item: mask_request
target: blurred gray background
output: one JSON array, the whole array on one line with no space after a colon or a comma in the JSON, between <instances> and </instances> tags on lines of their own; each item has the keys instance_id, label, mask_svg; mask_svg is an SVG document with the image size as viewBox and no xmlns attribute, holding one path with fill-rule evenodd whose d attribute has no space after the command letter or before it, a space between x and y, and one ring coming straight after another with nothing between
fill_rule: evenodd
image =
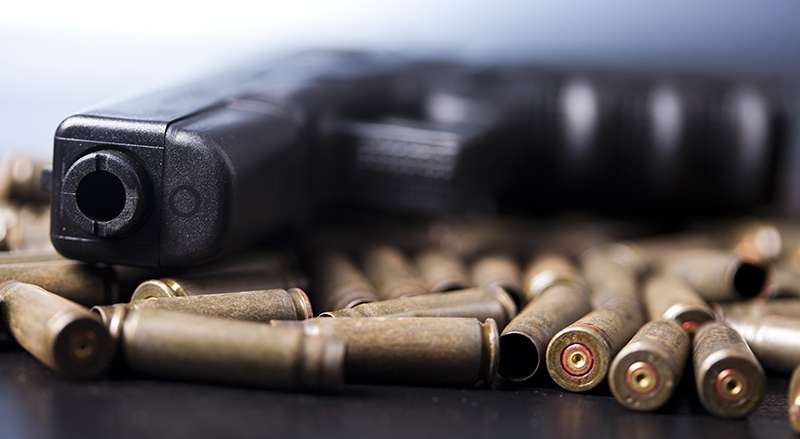
<instances>
[{"instance_id":1,"label":"blurred gray background","mask_svg":"<svg viewBox=\"0 0 800 439\"><path fill-rule=\"evenodd\" d=\"M96 0L51 3L34 1L7 3L0 14L0 109L0 151L21 150L48 157L55 127L63 117L100 102L201 74L255 54L282 52L305 48L340 47L384 49L463 57L475 60L533 60L546 64L723 70L800 78L800 3L796 0L742 0L653 2L608 0L600 2L507 0L481 2L460 0L383 2L346 0L293 2L228 0L207 7L201 2L142 1L117 3Z\"/></svg>"}]
</instances>

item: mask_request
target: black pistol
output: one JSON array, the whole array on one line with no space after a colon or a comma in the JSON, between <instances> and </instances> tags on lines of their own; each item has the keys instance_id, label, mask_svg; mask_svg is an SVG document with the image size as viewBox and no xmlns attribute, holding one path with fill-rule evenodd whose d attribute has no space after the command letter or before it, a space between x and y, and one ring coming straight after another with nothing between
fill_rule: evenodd
<instances>
[{"instance_id":1,"label":"black pistol","mask_svg":"<svg viewBox=\"0 0 800 439\"><path fill-rule=\"evenodd\" d=\"M194 266L229 250L242 248L268 231L278 230L301 218L314 206L310 188L310 145L313 140L313 126L328 114L364 116L386 106L393 88L387 85L399 61L390 57L354 52L307 52L266 64L252 65L205 79L161 90L66 118L56 130L53 159L51 240L56 249L65 256L86 261L154 267Z\"/></svg>"}]
</instances>

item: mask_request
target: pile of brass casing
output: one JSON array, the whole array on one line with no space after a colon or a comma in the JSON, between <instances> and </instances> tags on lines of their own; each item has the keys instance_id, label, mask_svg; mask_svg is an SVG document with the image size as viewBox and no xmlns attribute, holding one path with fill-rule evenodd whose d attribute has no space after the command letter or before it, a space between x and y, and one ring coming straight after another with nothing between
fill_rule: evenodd
<instances>
[{"instance_id":1,"label":"pile of brass casing","mask_svg":"<svg viewBox=\"0 0 800 439\"><path fill-rule=\"evenodd\" d=\"M500 337L501 357L499 368L500 375L511 381L525 381L531 379L544 361L544 355L548 344L556 333L591 310L589 294L584 284L577 276L577 270L566 261L557 259L551 256L545 256L542 260L534 261L527 271L526 291L537 291L531 301L510 324L506 326Z\"/></svg>"},{"instance_id":2,"label":"pile of brass casing","mask_svg":"<svg viewBox=\"0 0 800 439\"><path fill-rule=\"evenodd\" d=\"M500 376L510 385L530 385L543 364L557 385L579 393L595 388L607 377L612 394L622 406L639 411L658 410L672 397L688 363L693 368L697 395L710 414L738 418L752 412L764 395L764 368L784 374L794 371L788 394L790 423L800 429L800 229L781 222L749 221L697 233L615 242L605 227L569 222L555 227L516 219L443 219L406 225L379 225L358 235L343 233L311 246L303 261L310 280L294 265L295 255L285 251L256 251L188 271L151 273L130 268L95 265L64 259L49 245L47 198L37 189L39 162L16 159L6 162L16 174L11 177L0 168L0 250L0 307L6 331L40 362L67 378L89 378L101 374L109 365L165 379L194 380L288 390L331 391L345 384L401 384L447 386L492 386Z\"/></svg>"},{"instance_id":3,"label":"pile of brass casing","mask_svg":"<svg viewBox=\"0 0 800 439\"><path fill-rule=\"evenodd\" d=\"M592 290L592 299L594 310L557 333L548 344L546 356L548 371L555 382L564 389L577 392L587 391L599 385L605 378L613 358L644 323L644 314L636 287L636 276L633 271L616 262L601 250L590 250L582 256L584 274L588 284Z\"/></svg>"}]
</instances>

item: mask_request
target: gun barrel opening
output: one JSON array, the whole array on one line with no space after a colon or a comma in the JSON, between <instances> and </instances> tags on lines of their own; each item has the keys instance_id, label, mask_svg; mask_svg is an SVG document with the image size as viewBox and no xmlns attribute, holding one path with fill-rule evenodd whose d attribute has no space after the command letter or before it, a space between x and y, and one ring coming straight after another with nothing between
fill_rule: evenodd
<instances>
[{"instance_id":1,"label":"gun barrel opening","mask_svg":"<svg viewBox=\"0 0 800 439\"><path fill-rule=\"evenodd\" d=\"M99 170L90 173L83 177L78 185L76 193L76 200L79 208L82 213L91 219L97 221L109 221L117 217L122 211L124 207L126 198L125 188L119 178L110 172Z\"/></svg>"}]
</instances>

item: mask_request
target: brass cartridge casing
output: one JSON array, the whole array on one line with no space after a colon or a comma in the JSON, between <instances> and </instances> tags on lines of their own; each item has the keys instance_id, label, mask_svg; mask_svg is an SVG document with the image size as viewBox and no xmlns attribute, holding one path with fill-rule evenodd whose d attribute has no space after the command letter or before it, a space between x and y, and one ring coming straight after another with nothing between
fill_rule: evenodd
<instances>
[{"instance_id":1,"label":"brass cartridge casing","mask_svg":"<svg viewBox=\"0 0 800 439\"><path fill-rule=\"evenodd\" d=\"M45 206L24 206L20 208L18 213L22 228L22 241L19 247L11 250L26 251L55 252L50 239L50 210Z\"/></svg>"},{"instance_id":2,"label":"brass cartridge casing","mask_svg":"<svg viewBox=\"0 0 800 439\"><path fill-rule=\"evenodd\" d=\"M144 280L135 290L131 298L131 302L160 297L176 297L282 288L303 287L304 281L291 272L289 259L282 253L259 251L252 251L231 259L205 266L197 267L192 273L184 273L164 278Z\"/></svg>"},{"instance_id":3,"label":"brass cartridge casing","mask_svg":"<svg viewBox=\"0 0 800 439\"><path fill-rule=\"evenodd\" d=\"M763 398L765 385L764 371L745 341L739 333L723 322L711 322L702 326L695 335L693 343L693 362L698 396L704 407L713 414L723 417L743 417L753 411Z\"/></svg>"},{"instance_id":4,"label":"brass cartridge casing","mask_svg":"<svg viewBox=\"0 0 800 439\"><path fill-rule=\"evenodd\" d=\"M0 283L0 308L7 329L21 346L48 367L65 376L72 378L87 378L101 374L109 364L112 354L112 347L108 332L98 318L86 309L77 304L34 285L15 281Z\"/></svg>"},{"instance_id":5,"label":"brass cartridge casing","mask_svg":"<svg viewBox=\"0 0 800 439\"><path fill-rule=\"evenodd\" d=\"M601 247L602 254L610 261L625 269L633 272L639 275L648 273L651 269L652 262L649 253L638 245L634 243L615 243Z\"/></svg>"},{"instance_id":6,"label":"brass cartridge casing","mask_svg":"<svg viewBox=\"0 0 800 439\"><path fill-rule=\"evenodd\" d=\"M783 242L780 231L775 225L767 223L755 221L737 227L733 234L733 251L741 259L757 263L766 264L775 262L781 257L783 250Z\"/></svg>"},{"instance_id":7,"label":"brass cartridge casing","mask_svg":"<svg viewBox=\"0 0 800 439\"><path fill-rule=\"evenodd\" d=\"M778 265L771 268L768 281L762 295L763 296L770 299L783 298L791 298L800 299L800 273L792 270L783 265Z\"/></svg>"},{"instance_id":8,"label":"brass cartridge casing","mask_svg":"<svg viewBox=\"0 0 800 439\"><path fill-rule=\"evenodd\" d=\"M562 282L552 285L539 294L537 298L526 306L504 329L500 338L500 353L499 374L508 380L520 382L531 379L536 373L543 362L548 344L557 332L591 311L590 299L583 286L575 283Z\"/></svg>"},{"instance_id":9,"label":"brass cartridge casing","mask_svg":"<svg viewBox=\"0 0 800 439\"><path fill-rule=\"evenodd\" d=\"M314 275L313 280L315 287L313 291L314 303L321 311L330 311L348 308L364 303L380 300L373 286L362 272L352 262L345 254L329 252L320 255L313 262Z\"/></svg>"},{"instance_id":10,"label":"brass cartridge casing","mask_svg":"<svg viewBox=\"0 0 800 439\"><path fill-rule=\"evenodd\" d=\"M497 254L492 254L487 256L482 257L474 262L471 268L471 276L473 284L480 287L497 286L501 287L514 297L515 301L518 305L523 305L527 302L523 292L521 275L519 266L514 259L508 256Z\"/></svg>"},{"instance_id":11,"label":"brass cartridge casing","mask_svg":"<svg viewBox=\"0 0 800 439\"><path fill-rule=\"evenodd\" d=\"M10 206L0 205L0 251L19 250L23 245L25 234L24 226L21 219L18 211Z\"/></svg>"},{"instance_id":12,"label":"brass cartridge casing","mask_svg":"<svg viewBox=\"0 0 800 439\"><path fill-rule=\"evenodd\" d=\"M525 269L522 276L523 291L526 298L526 303L532 301L547 289L557 283L564 282L581 283L582 279L577 268L565 257L553 254L546 254L532 259Z\"/></svg>"},{"instance_id":13,"label":"brass cartridge casing","mask_svg":"<svg viewBox=\"0 0 800 439\"><path fill-rule=\"evenodd\" d=\"M265 277L257 271L241 275L237 273L229 274L221 274L217 276L204 276L200 277L182 276L147 280L141 283L135 290L131 298L131 303L154 298L184 297L245 291L252 291L261 289L284 288L289 286L283 276L277 277Z\"/></svg>"},{"instance_id":14,"label":"brass cartridge casing","mask_svg":"<svg viewBox=\"0 0 800 439\"><path fill-rule=\"evenodd\" d=\"M800 318L800 299L779 298L770 300L766 300L759 298L748 301L715 304L714 308L715 312L721 319L736 318L758 318L768 315L776 315L794 318Z\"/></svg>"},{"instance_id":15,"label":"brass cartridge casing","mask_svg":"<svg viewBox=\"0 0 800 439\"><path fill-rule=\"evenodd\" d=\"M0 265L36 262L43 262L57 260L64 260L66 259L53 250L17 250L19 251L4 252L0 253Z\"/></svg>"},{"instance_id":16,"label":"brass cartridge casing","mask_svg":"<svg viewBox=\"0 0 800 439\"><path fill-rule=\"evenodd\" d=\"M90 306L108 303L115 299L119 292L119 278L117 269L112 267L100 267L61 258L19 262L0 264L0 279L19 281L36 285L48 291L85 306Z\"/></svg>"},{"instance_id":17,"label":"brass cartridge casing","mask_svg":"<svg viewBox=\"0 0 800 439\"><path fill-rule=\"evenodd\" d=\"M546 350L546 362L549 374L558 385L567 390L575 392L588 391L600 384L605 378L614 355L621 349L643 324L642 312L637 301L631 304L630 299L621 298L617 301L607 300L605 307L596 309L572 324L558 332L551 340Z\"/></svg>"},{"instance_id":18,"label":"brass cartridge casing","mask_svg":"<svg viewBox=\"0 0 800 439\"><path fill-rule=\"evenodd\" d=\"M651 320L662 319L675 320L688 332L693 334L700 326L706 322L714 320L714 313L710 306L696 293L692 290L680 279L664 275L655 275L645 282L643 299Z\"/></svg>"},{"instance_id":19,"label":"brass cartridge casing","mask_svg":"<svg viewBox=\"0 0 800 439\"><path fill-rule=\"evenodd\" d=\"M616 400L625 407L635 410L646 411L658 409L669 400L683 373L691 343L688 333L674 320L654 320L644 325L615 357L609 372L609 386Z\"/></svg>"},{"instance_id":20,"label":"brass cartridge casing","mask_svg":"<svg viewBox=\"0 0 800 439\"><path fill-rule=\"evenodd\" d=\"M636 287L636 272L616 262L600 249L592 249L582 255L581 260L587 282L592 290L592 303L595 310L558 332L551 340L547 347L546 360L549 374L558 385L567 390L578 392L587 391L597 386L605 379L612 359L645 322L644 314Z\"/></svg>"},{"instance_id":21,"label":"brass cartridge casing","mask_svg":"<svg viewBox=\"0 0 800 439\"><path fill-rule=\"evenodd\" d=\"M50 194L42 186L41 174L47 165L45 161L26 156L10 156L4 158L0 164L0 200L26 204L45 204L50 200Z\"/></svg>"},{"instance_id":22,"label":"brass cartridge casing","mask_svg":"<svg viewBox=\"0 0 800 439\"><path fill-rule=\"evenodd\" d=\"M393 318L375 317L371 318L316 318L298 322L274 321L270 324L277 326L299 326L305 328L306 333L328 335L344 340L347 346L345 365L345 381L351 383L395 383L437 385L468 386L492 383L496 373L498 358L498 335L497 326L491 318L482 323L473 318Z\"/></svg>"},{"instance_id":23,"label":"brass cartridge casing","mask_svg":"<svg viewBox=\"0 0 800 439\"><path fill-rule=\"evenodd\" d=\"M342 367L345 355L345 346L342 341L331 337L307 334L299 328L275 327L261 323L231 320L152 308L134 308L127 311L119 307L109 324L112 336L117 339L121 358L130 369L154 376L172 379L198 380L281 389L332 390L342 385Z\"/></svg>"},{"instance_id":24,"label":"brass cartridge casing","mask_svg":"<svg viewBox=\"0 0 800 439\"><path fill-rule=\"evenodd\" d=\"M473 288L446 294L432 293L410 297L405 297L363 304L347 309L323 313L320 317L471 317L483 321L490 318L495 320L499 327L503 327L518 313L512 297L498 286L483 288Z\"/></svg>"},{"instance_id":25,"label":"brass cartridge casing","mask_svg":"<svg viewBox=\"0 0 800 439\"><path fill-rule=\"evenodd\" d=\"M368 278L376 288L378 296L382 299L392 299L400 297L414 296L427 293L428 288L414 268L398 248L382 245L370 248L364 255L364 268Z\"/></svg>"},{"instance_id":26,"label":"brass cartridge casing","mask_svg":"<svg viewBox=\"0 0 800 439\"><path fill-rule=\"evenodd\" d=\"M126 304L124 303L105 306L96 306L92 308L102 319L107 325L116 308L123 307L129 309L161 309L169 311L184 312L212 317L224 318L236 320L267 322L271 320L302 320L313 316L311 305L305 293L301 289L294 288L287 290L277 289L256 291L162 298L154 298Z\"/></svg>"},{"instance_id":27,"label":"brass cartridge casing","mask_svg":"<svg viewBox=\"0 0 800 439\"><path fill-rule=\"evenodd\" d=\"M709 301L722 301L753 297L759 294L765 287L768 277L768 270L763 266L755 263L744 261L729 253L710 249L687 249L668 252L658 263L660 269L666 274L680 278L703 298Z\"/></svg>"},{"instance_id":28,"label":"brass cartridge casing","mask_svg":"<svg viewBox=\"0 0 800 439\"><path fill-rule=\"evenodd\" d=\"M789 317L773 315L767 315L759 317L743 317L730 316L726 319L726 323L738 332L745 340L761 364L768 369L788 374L800 363L800 320Z\"/></svg>"},{"instance_id":29,"label":"brass cartridge casing","mask_svg":"<svg viewBox=\"0 0 800 439\"><path fill-rule=\"evenodd\" d=\"M794 371L790 382L788 396L788 411L790 423L793 429L796 433L800 433L800 365Z\"/></svg>"},{"instance_id":30,"label":"brass cartridge casing","mask_svg":"<svg viewBox=\"0 0 800 439\"><path fill-rule=\"evenodd\" d=\"M586 281L592 292L592 303L595 308L602 308L606 306L606 301L615 304L623 297L628 304L636 304L636 308L641 308L639 297L636 286L637 273L630 268L615 261L602 249L591 249L583 254L581 258L581 264ZM640 320L644 321L643 315Z\"/></svg>"},{"instance_id":31,"label":"brass cartridge casing","mask_svg":"<svg viewBox=\"0 0 800 439\"><path fill-rule=\"evenodd\" d=\"M417 255L414 260L417 270L421 275L431 292L443 292L463 290L467 288L471 285L466 268L460 258L454 254L433 249L429 249L422 252Z\"/></svg>"}]
</instances>

